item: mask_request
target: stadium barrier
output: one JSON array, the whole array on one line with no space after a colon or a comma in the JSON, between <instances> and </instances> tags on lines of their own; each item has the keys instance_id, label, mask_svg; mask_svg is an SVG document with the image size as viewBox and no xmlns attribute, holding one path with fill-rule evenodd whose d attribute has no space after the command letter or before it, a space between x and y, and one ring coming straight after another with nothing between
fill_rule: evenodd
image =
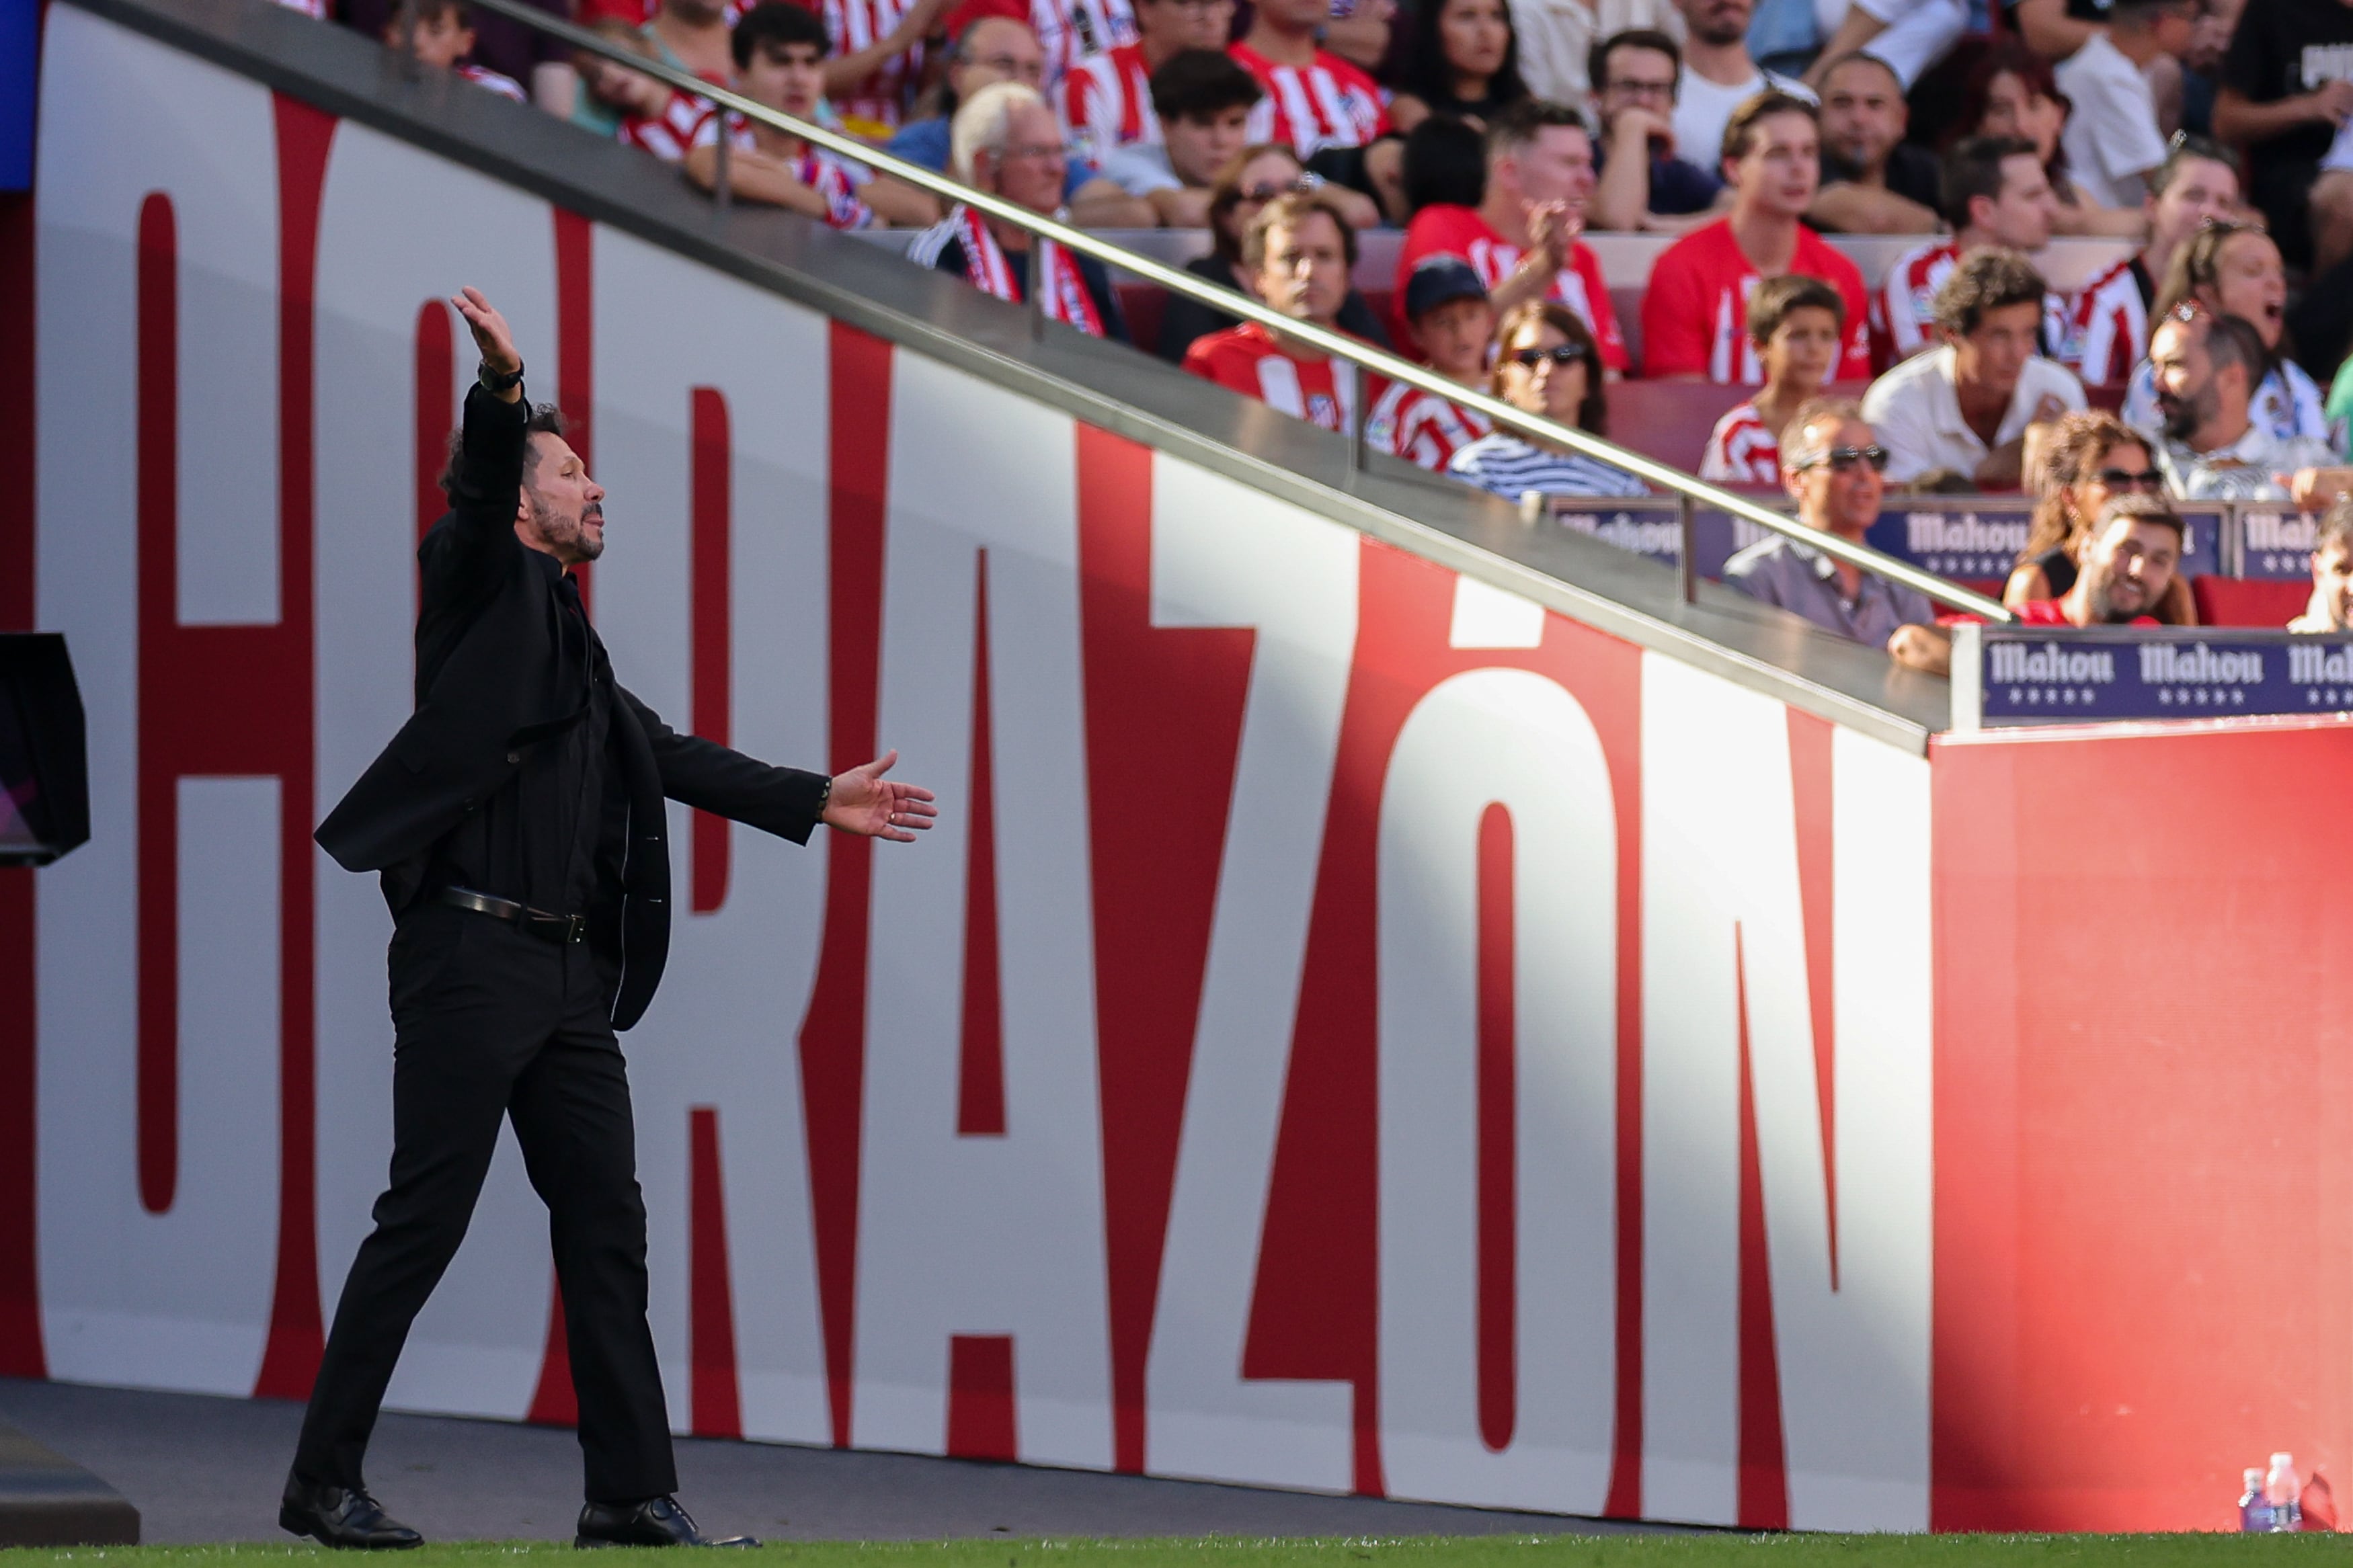
<instances>
[{"instance_id":1,"label":"stadium barrier","mask_svg":"<svg viewBox=\"0 0 2353 1568\"><path fill-rule=\"evenodd\" d=\"M0 1372L299 1398L390 1147L381 900L314 850L308 830L408 710L414 544L467 363L442 295L475 282L517 323L536 380L575 408L615 511L594 610L633 689L681 722L766 756L844 763L894 744L946 812L920 847L824 838L803 851L675 809L681 909L664 994L630 1037L659 1351L681 1430L1635 1518L1825 1529L2212 1527L2227 1520L2240 1465L2280 1447L2328 1467L2353 1451L2353 1282L2337 1264L2353 1169L2334 948L2348 898L2312 845L2353 755L2339 721L2232 721L1931 737L1920 678L1888 671L1874 706L1721 639L1761 626L1796 670L1853 675L1861 657L1712 591L1637 616L1588 584L1632 582L1599 550L1555 549L1586 581L1546 584L1409 518L1377 538L1256 459L1214 462L1153 419L1077 418L1004 358L949 361L751 281L718 250L661 246L417 143L167 42L211 25L164 0L64 0L48 11L29 355L0 363L35 413L30 540L0 527L0 584L31 584L30 617L71 637L90 723L92 840L45 871L0 870ZM511 1142L393 1387L402 1407L560 1422L572 1406L543 1225ZM205 7L257 50L301 17Z\"/></svg>"}]
</instances>

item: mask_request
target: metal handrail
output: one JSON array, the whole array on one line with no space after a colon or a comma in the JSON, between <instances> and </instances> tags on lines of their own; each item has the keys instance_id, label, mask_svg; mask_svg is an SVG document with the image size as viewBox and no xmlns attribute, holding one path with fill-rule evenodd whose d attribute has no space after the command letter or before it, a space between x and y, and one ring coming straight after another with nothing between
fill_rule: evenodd
<instances>
[{"instance_id":1,"label":"metal handrail","mask_svg":"<svg viewBox=\"0 0 2353 1568\"><path fill-rule=\"evenodd\" d=\"M1692 597L1688 519L1694 504L1718 510L1806 545L1835 560L1912 588L1934 602L2001 624L2015 617L1997 601L1870 548L1816 529L1588 433L1525 411L1355 338L1281 313L1251 299L890 153L842 132L775 110L663 62L644 57L520 0L471 0L475 5L874 170L1120 269L1229 316L1240 317L1335 359L1479 412L1499 427L1605 462L1682 498L1686 534L1684 597ZM1359 395L1351 457L1361 464L1366 399ZM1041 310L1042 289L1029 289L1031 311Z\"/></svg>"}]
</instances>

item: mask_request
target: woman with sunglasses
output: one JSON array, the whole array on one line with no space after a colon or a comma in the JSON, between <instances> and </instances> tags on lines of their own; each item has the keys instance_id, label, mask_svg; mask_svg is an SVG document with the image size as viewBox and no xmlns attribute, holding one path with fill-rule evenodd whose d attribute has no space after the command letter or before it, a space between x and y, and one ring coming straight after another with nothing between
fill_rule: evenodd
<instances>
[{"instance_id":1,"label":"woman with sunglasses","mask_svg":"<svg viewBox=\"0 0 2353 1568\"><path fill-rule=\"evenodd\" d=\"M1289 147L1277 143L1261 143L1244 149L1218 176L1208 211L1212 251L1186 264L1184 269L1211 283L1255 297L1250 274L1242 258L1242 235L1268 202L1283 194L1322 191L1345 214L1352 229L1379 222L1378 209L1367 196L1325 183L1307 171ZM1172 295L1166 301L1157 344L1160 357L1179 363L1195 341L1237 325L1240 319L1192 300ZM1339 328L1385 349L1391 346L1388 336L1360 291L1352 286L1338 315Z\"/></svg>"},{"instance_id":2,"label":"woman with sunglasses","mask_svg":"<svg viewBox=\"0 0 2353 1568\"><path fill-rule=\"evenodd\" d=\"M2080 410L2068 413L2053 423L2042 459L2041 496L2032 516L2029 537L2002 591L2002 604L2015 610L2031 602L2063 598L2075 584L2081 548L2092 522L2115 496L2134 493L2163 497L2164 485L2147 441L2105 410ZM2187 583L2177 576L2152 612L2164 625L2196 625L2195 606Z\"/></svg>"},{"instance_id":3,"label":"woman with sunglasses","mask_svg":"<svg viewBox=\"0 0 2353 1568\"><path fill-rule=\"evenodd\" d=\"M2232 220L2210 220L2176 249L2159 287L2149 322L2151 336L2168 316L2189 321L2199 311L2238 316L2254 327L2271 362L2253 395L2248 414L2256 426L2278 440L2305 437L2346 450L2344 425L2329 420L2318 385L2284 353L2284 305L2287 292L2283 258L2277 245L2260 225ZM2130 378L2122 414L2126 425L2153 434L2161 427L2152 365L2145 352Z\"/></svg>"},{"instance_id":4,"label":"woman with sunglasses","mask_svg":"<svg viewBox=\"0 0 2353 1568\"><path fill-rule=\"evenodd\" d=\"M1384 78L1396 93L1389 108L1394 129L1406 134L1432 113L1451 116L1482 132L1494 113L1529 93L1517 68L1517 45L1511 11L1504 0L1424 0L1397 34Z\"/></svg>"},{"instance_id":5,"label":"woman with sunglasses","mask_svg":"<svg viewBox=\"0 0 2353 1568\"><path fill-rule=\"evenodd\" d=\"M1606 394L1599 348L1581 318L1567 306L1548 301L1528 301L1507 312L1496 331L1497 359L1491 381L1491 393L1518 408L1599 436L1606 434ZM1566 496L1641 496L1650 492L1639 479L1608 464L1559 447L1534 443L1500 430L1457 450L1448 466L1451 474L1513 500L1530 491Z\"/></svg>"},{"instance_id":6,"label":"woman with sunglasses","mask_svg":"<svg viewBox=\"0 0 2353 1568\"><path fill-rule=\"evenodd\" d=\"M2003 38L1989 47L1967 79L1955 140L1973 136L2020 137L2033 142L2044 163L2049 183L2058 201L2053 233L2143 238L2148 226L2142 207L2111 208L2099 204L2071 180L2061 140L2072 109L2058 87L2050 62L2016 39Z\"/></svg>"}]
</instances>

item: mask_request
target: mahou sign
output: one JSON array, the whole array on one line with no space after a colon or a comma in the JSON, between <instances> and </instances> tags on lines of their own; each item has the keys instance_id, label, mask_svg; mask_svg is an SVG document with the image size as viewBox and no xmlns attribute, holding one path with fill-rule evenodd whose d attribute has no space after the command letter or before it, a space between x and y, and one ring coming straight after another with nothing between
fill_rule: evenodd
<instances>
[{"instance_id":1,"label":"mahou sign","mask_svg":"<svg viewBox=\"0 0 2353 1568\"><path fill-rule=\"evenodd\" d=\"M407 710L415 542L470 354L441 296L480 285L517 326L534 387L577 414L613 518L592 606L631 687L673 721L764 756L839 765L892 744L945 808L922 846L787 845L678 813L682 912L662 997L628 1039L654 1249L653 1321L681 1429L1620 1516L1840 1529L2216 1523L2245 1452L2330 1457L2348 1440L2349 1284L2176 1195L2150 1169L2348 1186L2340 1015L2310 998L2335 883L2263 846L2306 811L2245 812L2227 858L2087 854L2083 804L2346 776L2336 729L1899 749L1592 629L222 71L64 3L49 12L31 356L0 361L37 406L31 620L70 635L91 721L94 840L58 867L2 883L0 1103L35 1106L26 1161L0 1153L0 1354L12 1373L244 1394L301 1394L390 1148L382 900L313 848L309 829ZM563 1420L570 1401L541 1215L510 1146L393 1387L406 1407ZM2112 998L2080 976L2135 978L2145 879L2211 875L2272 917L2262 952L2221 968L2168 945L2141 989ZM2306 1365L2251 1379L2211 1302L2178 1304L2190 1268L2308 1326ZM2213 1093L2202 1007L2255 1017L2296 997L2234 1099ZM2299 1062L2311 1108L2250 1134L2287 1089Z\"/></svg>"}]
</instances>

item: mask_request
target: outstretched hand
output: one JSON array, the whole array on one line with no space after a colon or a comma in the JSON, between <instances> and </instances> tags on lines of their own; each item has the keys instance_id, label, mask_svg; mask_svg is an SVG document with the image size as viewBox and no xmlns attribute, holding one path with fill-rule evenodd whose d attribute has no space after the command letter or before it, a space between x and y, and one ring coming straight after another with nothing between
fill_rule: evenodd
<instances>
[{"instance_id":1,"label":"outstretched hand","mask_svg":"<svg viewBox=\"0 0 2353 1568\"><path fill-rule=\"evenodd\" d=\"M835 776L821 820L839 831L902 842L913 842L916 832L931 828L937 815L933 791L919 785L883 778L899 756L894 749L879 759Z\"/></svg>"},{"instance_id":2,"label":"outstretched hand","mask_svg":"<svg viewBox=\"0 0 2353 1568\"><path fill-rule=\"evenodd\" d=\"M448 301L468 322L483 363L494 373L507 375L522 366L522 361L515 347L512 330L504 318L479 289L468 285Z\"/></svg>"}]
</instances>

